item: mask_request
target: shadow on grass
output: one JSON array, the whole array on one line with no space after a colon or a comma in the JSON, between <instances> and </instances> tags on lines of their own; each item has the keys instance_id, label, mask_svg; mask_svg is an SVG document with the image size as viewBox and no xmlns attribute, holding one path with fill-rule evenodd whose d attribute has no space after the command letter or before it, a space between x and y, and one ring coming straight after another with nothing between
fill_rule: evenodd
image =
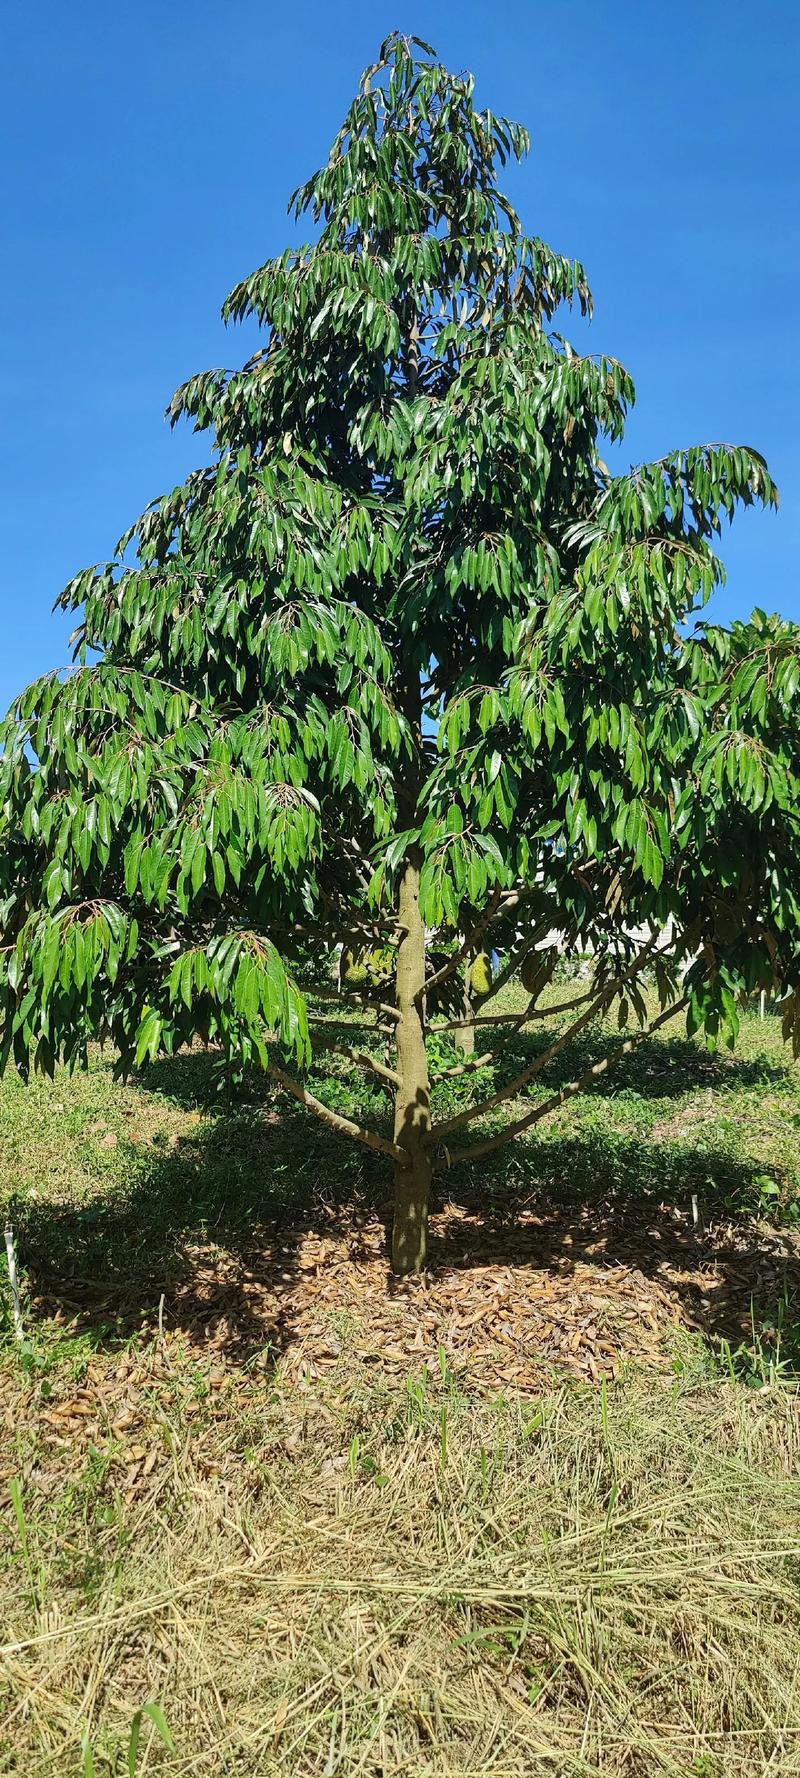
<instances>
[{"instance_id":1,"label":"shadow on grass","mask_svg":"<svg viewBox=\"0 0 800 1778\"><path fill-rule=\"evenodd\" d=\"M764 1056L747 1058L728 1052L709 1053L689 1038L675 1036L645 1041L592 1085L588 1092L597 1097L614 1097L623 1089L648 1100L672 1099L696 1091L786 1084L791 1078L791 1062L773 1061ZM589 1065L612 1054L629 1032L600 1032L595 1028L587 1030L544 1068L537 1079L551 1087L563 1085ZM552 1042L552 1034L539 1030L517 1036L503 1057L503 1068L491 1071L497 1085L533 1061Z\"/></svg>"},{"instance_id":2,"label":"shadow on grass","mask_svg":"<svg viewBox=\"0 0 800 1778\"><path fill-rule=\"evenodd\" d=\"M749 1058L728 1052L710 1053L688 1038L677 1036L647 1040L588 1089L594 1097L614 1097L622 1090L636 1092L642 1099L670 1099L701 1090L785 1085L793 1079L791 1062L760 1056ZM156 1062L148 1068L142 1084L184 1107L213 1110L221 1102L230 1104L230 1090L221 1095L219 1071L209 1054L199 1050ZM589 1064L609 1056L628 1033L611 1033L591 1027L542 1069L538 1079L549 1087L562 1086ZM475 1096L481 1096L529 1064L546 1049L555 1034L542 1029L517 1035L502 1057L502 1064L481 1069L474 1080ZM239 1092L249 1103L264 1103L273 1096L269 1078L254 1069ZM352 1041L352 1025L332 1025L332 1039L346 1043ZM489 1049L495 1038L490 1028L478 1032L477 1050ZM376 1103L387 1104L386 1090L373 1087ZM463 1060L452 1044L454 1063Z\"/></svg>"},{"instance_id":3,"label":"shadow on grass","mask_svg":"<svg viewBox=\"0 0 800 1778\"><path fill-rule=\"evenodd\" d=\"M302 1246L311 1233L332 1237L354 1261L373 1251L376 1220L388 1225L391 1164L336 1136L257 1076L232 1097L219 1095L212 1058L199 1051L153 1065L142 1082L149 1091L209 1114L171 1149L129 1145L127 1182L84 1206L25 1201L14 1210L20 1254L37 1293L48 1308L60 1308L101 1343L127 1338L156 1314L162 1296L165 1325L215 1337L237 1361L266 1352L277 1358L292 1343L296 1324L296 1287L305 1267ZM762 1177L758 1169L713 1144L696 1149L595 1126L569 1134L552 1133L438 1176L430 1260L434 1267L521 1266L536 1274L570 1271L579 1263L633 1269L669 1290L708 1338L741 1339L752 1319L769 1326L781 1302L800 1295L800 1260L790 1241L756 1228L749 1213L757 1206ZM644 1044L613 1085L653 1096L681 1095L690 1087L786 1078L781 1068L706 1056L685 1040ZM548 1070L546 1083L571 1077L585 1062L575 1047ZM369 1114L372 1124L388 1118L388 1103L378 1089ZM591 1056L602 1054L603 1038L594 1036Z\"/></svg>"},{"instance_id":4,"label":"shadow on grass","mask_svg":"<svg viewBox=\"0 0 800 1778\"><path fill-rule=\"evenodd\" d=\"M85 1203L50 1204L26 1198L13 1208L19 1255L44 1312L63 1311L76 1331L89 1333L98 1344L124 1342L157 1316L162 1296L164 1324L202 1335L227 1323L229 1356L245 1360L266 1349L277 1358L293 1338L292 1290L300 1273L300 1247L310 1231L348 1232L356 1256L359 1229L374 1216L375 1182L368 1177L372 1156L355 1152L284 1101L279 1112L253 1103L218 1111L168 1148L123 1142L128 1169L125 1182ZM274 1312L254 1303L251 1285L260 1277L269 1283Z\"/></svg>"}]
</instances>

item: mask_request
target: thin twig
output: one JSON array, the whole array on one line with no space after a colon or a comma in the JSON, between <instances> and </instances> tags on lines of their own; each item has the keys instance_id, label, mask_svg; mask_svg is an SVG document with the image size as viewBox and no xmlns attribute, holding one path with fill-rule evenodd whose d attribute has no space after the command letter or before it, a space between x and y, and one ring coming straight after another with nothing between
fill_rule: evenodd
<instances>
[{"instance_id":1,"label":"thin twig","mask_svg":"<svg viewBox=\"0 0 800 1778\"><path fill-rule=\"evenodd\" d=\"M316 1040L320 1048L349 1060L366 1070L370 1070L394 1086L401 1086L401 1077L397 1072L374 1058L368 1053L350 1046L338 1044L334 1039L321 1036Z\"/></svg>"},{"instance_id":2,"label":"thin twig","mask_svg":"<svg viewBox=\"0 0 800 1778\"><path fill-rule=\"evenodd\" d=\"M367 995L348 990L324 989L316 985L308 990L308 998L334 1001L366 1007L375 1012L379 1011L395 1020L399 1019L400 1015L397 1007L374 1000Z\"/></svg>"},{"instance_id":3,"label":"thin twig","mask_svg":"<svg viewBox=\"0 0 800 1778\"><path fill-rule=\"evenodd\" d=\"M523 1014L478 1015L470 1020L451 1021L444 1024L431 1025L431 1029L439 1033L476 1025L496 1025L504 1023L518 1027L523 1024L552 1018L587 1003L594 995L596 990L592 989L583 994L550 1006L537 1007L532 1000ZM477 1059L474 1066L480 1065Z\"/></svg>"},{"instance_id":4,"label":"thin twig","mask_svg":"<svg viewBox=\"0 0 800 1778\"><path fill-rule=\"evenodd\" d=\"M510 1029L500 1042L478 1055L470 1058L460 1065L448 1069L435 1076L435 1084L460 1077L488 1065L511 1044L519 1031L529 1018L534 1016L529 1007L515 1017ZM474 1021L463 1021L464 1025L471 1025Z\"/></svg>"}]
</instances>

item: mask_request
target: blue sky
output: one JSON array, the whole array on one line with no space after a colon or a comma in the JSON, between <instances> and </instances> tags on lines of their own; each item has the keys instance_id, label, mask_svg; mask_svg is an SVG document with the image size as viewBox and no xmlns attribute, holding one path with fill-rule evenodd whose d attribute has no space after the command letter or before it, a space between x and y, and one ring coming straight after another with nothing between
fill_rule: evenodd
<instances>
[{"instance_id":1,"label":"blue sky","mask_svg":"<svg viewBox=\"0 0 800 1778\"><path fill-rule=\"evenodd\" d=\"M706 439L751 443L764 451L784 497L779 515L743 514L724 543L730 583L713 608L721 619L761 605L800 620L795 564L800 518L797 363L799 10L795 0L659 5L647 0L494 1L281 1L138 0L126 7L28 2L4 16L1 376L4 418L0 448L0 706L36 674L66 661L68 624L50 613L53 599L76 569L110 554L118 536L149 500L180 480L202 449L189 430L171 434L162 415L173 389L196 369L242 359L252 342L219 322L220 302L237 279L294 238L284 210L289 193L323 159L365 64L392 27L424 35L450 65L476 72L479 101L527 123L534 139L533 155L506 182L528 228L586 262L597 301L590 346L620 356L636 379L639 398L624 449L629 462Z\"/></svg>"}]
</instances>

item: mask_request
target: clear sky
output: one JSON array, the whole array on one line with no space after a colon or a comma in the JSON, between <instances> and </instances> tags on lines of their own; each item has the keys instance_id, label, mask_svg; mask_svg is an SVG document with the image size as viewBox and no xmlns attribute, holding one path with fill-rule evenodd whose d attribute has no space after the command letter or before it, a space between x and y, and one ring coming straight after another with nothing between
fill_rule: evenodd
<instances>
[{"instance_id":1,"label":"clear sky","mask_svg":"<svg viewBox=\"0 0 800 1778\"><path fill-rule=\"evenodd\" d=\"M1 109L3 278L0 283L3 422L0 444L0 703L4 708L28 679L67 660L68 624L50 613L53 598L76 570L111 553L120 533L151 499L179 481L204 448L188 430L171 434L162 413L175 386L201 367L240 361L253 341L219 322L220 303L236 280L295 238L284 211L289 192L323 160L362 70L392 27L429 39L449 65L476 72L479 101L528 124L533 154L506 182L528 229L586 262L597 301L590 347L620 356L635 377L639 398L624 450L631 462L689 443L722 439L753 444L765 453L784 497L779 515L742 514L724 545L731 578L713 609L723 619L760 604L800 620L796 560L800 529L798 362L800 11L796 0L674 0L670 6L639 0L300 0L133 0L127 5L31 0L4 9Z\"/></svg>"}]
</instances>

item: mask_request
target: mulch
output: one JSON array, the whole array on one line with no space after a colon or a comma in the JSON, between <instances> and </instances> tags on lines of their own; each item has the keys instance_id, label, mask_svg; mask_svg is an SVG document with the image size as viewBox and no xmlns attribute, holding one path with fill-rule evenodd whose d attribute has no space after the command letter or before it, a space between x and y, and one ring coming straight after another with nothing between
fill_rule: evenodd
<instances>
[{"instance_id":1,"label":"mulch","mask_svg":"<svg viewBox=\"0 0 800 1778\"><path fill-rule=\"evenodd\" d=\"M754 1309L766 1321L783 1294L800 1290L800 1240L753 1223L701 1228L671 1205L632 1207L612 1202L602 1209L518 1208L504 1220L448 1203L431 1220L431 1269L420 1278L397 1281L387 1270L385 1223L376 1215L330 1209L318 1212L313 1223L254 1230L246 1246L188 1242L180 1253L180 1274L144 1307L130 1305L138 1337L125 1345L124 1295L74 1280L60 1293L49 1283L27 1308L45 1328L117 1327L116 1337L103 1336L77 1387L67 1371L0 1378L0 1417L11 1434L23 1423L36 1437L35 1480L45 1490L62 1488L65 1474L98 1449L112 1450L111 1475L127 1502L143 1495L164 1455L163 1420L176 1416L185 1430L202 1424L210 1469L217 1468L234 1395L240 1406L252 1398L259 1379L277 1374L304 1396L312 1385L344 1390L360 1375L392 1387L424 1371L487 1397L531 1398L567 1378L595 1387L629 1372L672 1371L683 1333L739 1344L749 1336ZM0 1473L16 1474L21 1457L9 1437Z\"/></svg>"},{"instance_id":2,"label":"mulch","mask_svg":"<svg viewBox=\"0 0 800 1778\"><path fill-rule=\"evenodd\" d=\"M390 1375L447 1364L470 1389L488 1394L537 1392L559 1372L593 1383L615 1379L628 1367L672 1369L678 1329L739 1342L751 1329L752 1303L758 1303L766 1316L783 1291L800 1285L800 1242L752 1224L699 1229L668 1205L637 1214L619 1206L568 1213L524 1210L496 1225L451 1203L431 1219L431 1269L419 1279L394 1280L386 1267L386 1229L376 1217L350 1226L331 1215L332 1228L293 1229L255 1256L196 1250L190 1283L174 1299L176 1317L222 1354L266 1342L288 1373L317 1379L355 1358Z\"/></svg>"},{"instance_id":3,"label":"mulch","mask_svg":"<svg viewBox=\"0 0 800 1778\"><path fill-rule=\"evenodd\" d=\"M537 1390L557 1369L590 1382L616 1377L629 1365L671 1367L678 1328L737 1342L750 1332L754 1303L762 1321L785 1293L800 1289L800 1237L741 1220L704 1227L673 1206L610 1201L604 1205L516 1207L505 1216L447 1203L431 1218L429 1270L421 1277L398 1281L388 1272L386 1222L374 1213L319 1207L312 1221L263 1226L237 1242L187 1241L179 1254L176 1276L148 1286L140 1331L167 1344L179 1333L198 1361L236 1367L256 1363L315 1378L355 1358L390 1373L448 1362L472 1388L488 1393ZM44 1287L32 1306L36 1315L84 1325L125 1321L125 1284L110 1291L91 1279L65 1285L66 1295Z\"/></svg>"}]
</instances>

